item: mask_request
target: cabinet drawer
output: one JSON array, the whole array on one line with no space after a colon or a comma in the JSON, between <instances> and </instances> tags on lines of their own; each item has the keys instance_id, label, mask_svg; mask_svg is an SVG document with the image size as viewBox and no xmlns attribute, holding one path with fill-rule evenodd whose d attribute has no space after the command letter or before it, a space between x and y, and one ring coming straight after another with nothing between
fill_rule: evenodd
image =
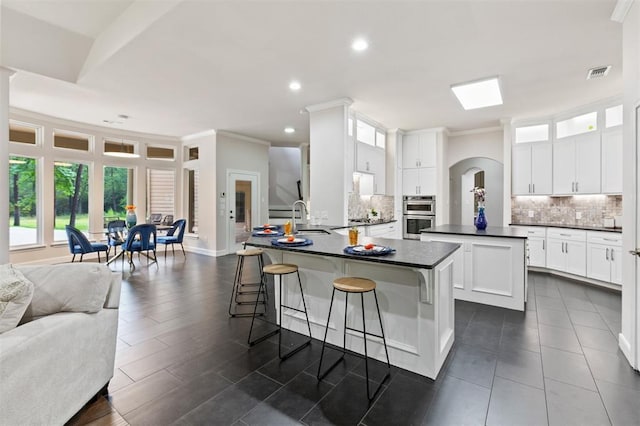
<instances>
[{"instance_id":1,"label":"cabinet drawer","mask_svg":"<svg viewBox=\"0 0 640 426\"><path fill-rule=\"evenodd\" d=\"M622 235L615 233L609 232L587 231L587 239L588 243L601 244L617 246L622 246Z\"/></svg>"},{"instance_id":2,"label":"cabinet drawer","mask_svg":"<svg viewBox=\"0 0 640 426\"><path fill-rule=\"evenodd\" d=\"M546 236L546 228L544 227L532 227L516 225L512 225L512 227L524 230L527 234L528 237L540 237L545 238Z\"/></svg>"},{"instance_id":3,"label":"cabinet drawer","mask_svg":"<svg viewBox=\"0 0 640 426\"><path fill-rule=\"evenodd\" d=\"M567 241L575 241L586 242L586 235L587 231L581 230L577 230L558 228L547 228L546 234L547 238L551 238L560 239Z\"/></svg>"}]
</instances>

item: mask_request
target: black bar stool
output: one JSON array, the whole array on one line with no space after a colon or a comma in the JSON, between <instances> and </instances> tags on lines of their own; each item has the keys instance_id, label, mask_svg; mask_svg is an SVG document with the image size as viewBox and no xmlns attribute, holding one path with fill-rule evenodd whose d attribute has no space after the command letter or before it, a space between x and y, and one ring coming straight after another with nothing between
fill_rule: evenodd
<instances>
[{"instance_id":1,"label":"black bar stool","mask_svg":"<svg viewBox=\"0 0 640 426\"><path fill-rule=\"evenodd\" d=\"M256 299L253 317L249 334L248 341L249 345L252 346L278 333L279 333L278 346L279 359L283 360L288 358L311 343L311 332L309 320L300 277L297 265L291 264L272 264L263 267L263 277L259 291L266 290L267 275L278 276L279 288L279 316L277 325L277 329L251 341L252 332L256 316L259 296ZM303 343L292 349L283 355L282 352L282 335L281 331L282 325L282 314L283 308L294 310L305 314L307 324L309 333L309 339ZM282 280L284 275L293 274L294 272L297 276L304 309L302 309L282 304ZM261 320L271 323L265 319Z\"/></svg>"},{"instance_id":2,"label":"black bar stool","mask_svg":"<svg viewBox=\"0 0 640 426\"><path fill-rule=\"evenodd\" d=\"M229 305L229 315L232 317L247 317L256 315L255 310L252 312L238 312L237 305L247 305L254 304L254 301L240 300L239 296L247 294L256 294L259 300L261 293L263 297L258 303L266 304L267 296L266 288L262 289L261 284L263 280L263 269L264 265L263 256L264 251L258 248L256 249L244 249L236 252L237 258L237 262L232 293ZM245 258L257 257L257 263L260 276L260 282L250 283L243 283L242 280ZM243 287L258 287L258 290L242 290ZM258 313L258 315L263 315L263 313ZM236 306L233 308L234 302Z\"/></svg>"},{"instance_id":3,"label":"black bar stool","mask_svg":"<svg viewBox=\"0 0 640 426\"><path fill-rule=\"evenodd\" d=\"M390 363L380 312L376 291L376 283L370 279L354 277L342 277L334 280L333 285L333 289L329 312L325 331L317 377L319 381L324 377L343 359L346 352L346 329L358 332L363 334L364 344L364 350L365 368L367 387L367 396L371 401L380 390L382 385L390 375ZM336 290L340 291L345 293L345 319L343 337L342 354L326 371L321 374L321 370L332 308L333 303ZM367 346L367 335L374 336L382 339L386 355L388 370L386 374L372 395L370 391ZM381 335L377 335L366 331L364 312L364 293L373 291L379 320L381 329ZM347 318L348 294L361 294L361 301L363 326L363 330L355 329L347 326ZM361 356L359 353L355 355Z\"/></svg>"}]
</instances>

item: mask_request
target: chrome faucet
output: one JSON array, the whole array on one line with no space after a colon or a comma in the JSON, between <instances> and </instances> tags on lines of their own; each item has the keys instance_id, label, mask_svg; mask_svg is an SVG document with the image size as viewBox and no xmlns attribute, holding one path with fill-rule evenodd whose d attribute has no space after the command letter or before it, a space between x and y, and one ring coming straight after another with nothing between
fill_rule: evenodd
<instances>
[{"instance_id":1,"label":"chrome faucet","mask_svg":"<svg viewBox=\"0 0 640 426\"><path fill-rule=\"evenodd\" d=\"M296 218L295 211L296 205L300 204L304 209L303 208L305 215L302 215L302 209L301 212L301 220L303 223L307 223L305 221L306 213L308 213L308 208L306 204L303 200L298 200L293 203L292 208L292 228L291 232L294 233L296 232Z\"/></svg>"}]
</instances>

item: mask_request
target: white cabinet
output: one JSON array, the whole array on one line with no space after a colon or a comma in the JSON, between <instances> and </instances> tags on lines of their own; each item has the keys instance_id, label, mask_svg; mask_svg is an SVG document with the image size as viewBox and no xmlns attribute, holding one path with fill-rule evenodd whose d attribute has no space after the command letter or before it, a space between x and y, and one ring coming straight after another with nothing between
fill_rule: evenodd
<instances>
[{"instance_id":1,"label":"white cabinet","mask_svg":"<svg viewBox=\"0 0 640 426\"><path fill-rule=\"evenodd\" d=\"M599 133L588 133L553 142L553 194L595 194L601 192L601 170L600 137Z\"/></svg>"},{"instance_id":2,"label":"white cabinet","mask_svg":"<svg viewBox=\"0 0 640 426\"><path fill-rule=\"evenodd\" d=\"M436 167L430 167L428 168L424 168L404 169L402 175L402 181L403 195L436 195Z\"/></svg>"},{"instance_id":3,"label":"white cabinet","mask_svg":"<svg viewBox=\"0 0 640 426\"><path fill-rule=\"evenodd\" d=\"M401 232L398 232L399 226L397 222L390 222L390 223L371 225L366 227L365 235L369 237L382 238L401 239Z\"/></svg>"},{"instance_id":4,"label":"white cabinet","mask_svg":"<svg viewBox=\"0 0 640 426\"><path fill-rule=\"evenodd\" d=\"M602 193L613 194L617 193L622 194L622 181L623 181L621 164L623 159L622 144L623 136L622 129L616 129L614 130L605 130L602 134L602 144L601 148L602 156Z\"/></svg>"},{"instance_id":5,"label":"white cabinet","mask_svg":"<svg viewBox=\"0 0 640 426\"><path fill-rule=\"evenodd\" d=\"M581 276L586 276L586 231L555 228L547 228L547 238L546 265L548 268Z\"/></svg>"},{"instance_id":6,"label":"white cabinet","mask_svg":"<svg viewBox=\"0 0 640 426\"><path fill-rule=\"evenodd\" d=\"M618 284L622 283L621 269L622 239L621 234L606 232L590 232L587 233L587 277L607 282Z\"/></svg>"},{"instance_id":7,"label":"white cabinet","mask_svg":"<svg viewBox=\"0 0 640 426\"><path fill-rule=\"evenodd\" d=\"M528 266L540 267L545 268L546 266L546 227L533 227L515 226L513 227L521 229L527 233L527 248Z\"/></svg>"},{"instance_id":8,"label":"white cabinet","mask_svg":"<svg viewBox=\"0 0 640 426\"><path fill-rule=\"evenodd\" d=\"M373 193L378 194L385 194L386 190L385 181L386 183L385 162L385 151L384 149L368 145L364 143L358 142L356 144L356 171L371 174L374 176Z\"/></svg>"},{"instance_id":9,"label":"white cabinet","mask_svg":"<svg viewBox=\"0 0 640 426\"><path fill-rule=\"evenodd\" d=\"M437 134L433 132L408 134L403 137L402 146L402 168L405 169L427 167L436 167L436 156Z\"/></svg>"},{"instance_id":10,"label":"white cabinet","mask_svg":"<svg viewBox=\"0 0 640 426\"><path fill-rule=\"evenodd\" d=\"M553 153L551 143L533 143L529 144L519 144L514 146L513 150L512 173L512 191L514 195L531 195L535 194L542 195L552 193L552 161Z\"/></svg>"}]
</instances>

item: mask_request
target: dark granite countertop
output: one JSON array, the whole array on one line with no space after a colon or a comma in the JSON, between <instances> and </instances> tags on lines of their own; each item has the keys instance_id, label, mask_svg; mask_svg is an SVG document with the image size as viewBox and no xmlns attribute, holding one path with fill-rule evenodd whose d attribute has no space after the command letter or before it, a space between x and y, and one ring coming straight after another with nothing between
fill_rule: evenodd
<instances>
[{"instance_id":1,"label":"dark granite countertop","mask_svg":"<svg viewBox=\"0 0 640 426\"><path fill-rule=\"evenodd\" d=\"M489 226L484 230L477 230L474 226L468 225L453 225L449 224L423 229L420 231L424 233L451 234L458 235L481 236L493 237L520 238L526 239L528 235L524 232L515 228L505 227Z\"/></svg>"},{"instance_id":2,"label":"dark granite countertop","mask_svg":"<svg viewBox=\"0 0 640 426\"><path fill-rule=\"evenodd\" d=\"M290 247L272 246L271 238L259 237L252 237L245 243L250 246L317 255L328 256L385 264L426 269L432 269L456 250L459 244L434 242L422 242L415 240L403 240L380 238L366 238L366 242L390 247L396 250L393 254L382 256L368 256L344 254L343 250L349 244L348 237L333 232L329 234L321 234L305 235L305 237L313 240L313 244L308 246Z\"/></svg>"},{"instance_id":3,"label":"dark granite countertop","mask_svg":"<svg viewBox=\"0 0 640 426\"><path fill-rule=\"evenodd\" d=\"M380 225L397 222L397 220L393 219L387 219L377 222L370 222L356 221L352 221L350 220L347 225L337 226L330 226L330 229L341 229L358 226L362 226L366 227L371 226Z\"/></svg>"},{"instance_id":4,"label":"dark granite countertop","mask_svg":"<svg viewBox=\"0 0 640 426\"><path fill-rule=\"evenodd\" d=\"M591 231L600 231L607 232L622 233L622 228L610 228L590 226L571 225L565 224L555 224L533 223L513 223L509 225L516 226L544 227L551 227L558 228L571 229Z\"/></svg>"}]
</instances>

